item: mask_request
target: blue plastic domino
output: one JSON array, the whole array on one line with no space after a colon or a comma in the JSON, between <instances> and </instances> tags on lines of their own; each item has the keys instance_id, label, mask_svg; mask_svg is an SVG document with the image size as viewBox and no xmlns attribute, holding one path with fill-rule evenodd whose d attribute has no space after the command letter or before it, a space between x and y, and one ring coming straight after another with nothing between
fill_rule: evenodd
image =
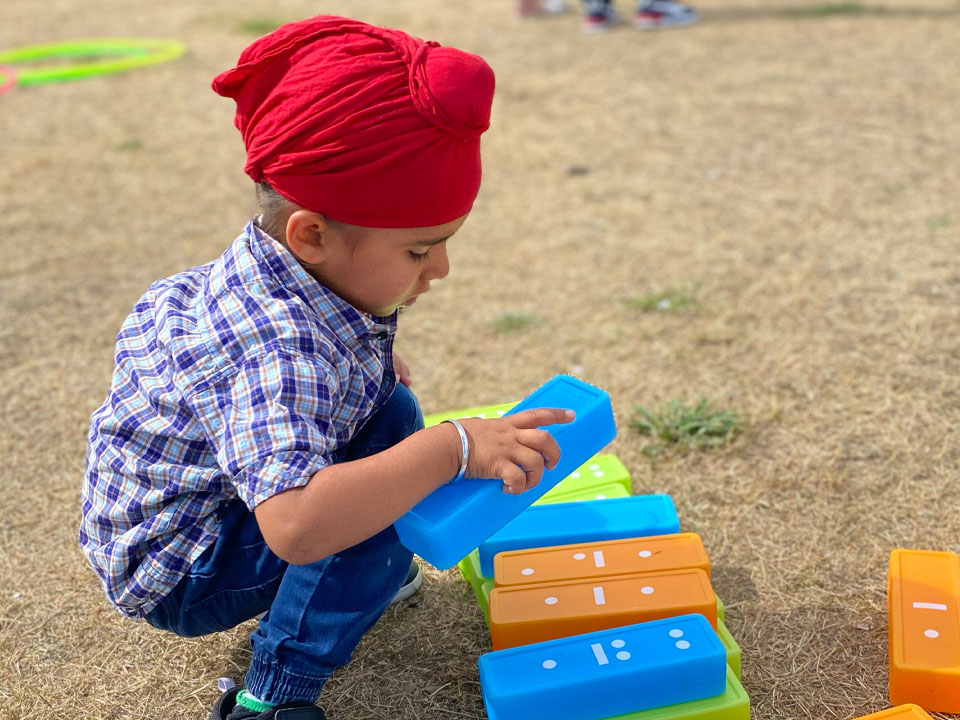
<instances>
[{"instance_id":1,"label":"blue plastic domino","mask_svg":"<svg viewBox=\"0 0 960 720\"><path fill-rule=\"evenodd\" d=\"M722 695L726 688L726 653L720 639L702 615L690 614L485 653L478 662L483 697L490 720L593 720Z\"/></svg>"},{"instance_id":2,"label":"blue plastic domino","mask_svg":"<svg viewBox=\"0 0 960 720\"><path fill-rule=\"evenodd\" d=\"M675 533L679 532L679 522L672 499L666 494L650 494L631 497L540 505L528 508L478 547L482 574L487 577L493 577L493 559L495 554L505 551Z\"/></svg>"},{"instance_id":3,"label":"blue plastic domino","mask_svg":"<svg viewBox=\"0 0 960 720\"><path fill-rule=\"evenodd\" d=\"M616 431L609 395L602 390L570 376L560 375L551 379L509 411L507 415L534 408L549 407L572 409L577 414L573 422L543 427L557 442L561 450L560 460L554 469L545 471L539 485L519 495L504 494L501 480L469 479L440 487L395 522L395 527L402 543L409 549L439 569L447 569L455 564L614 439Z\"/></svg>"}]
</instances>

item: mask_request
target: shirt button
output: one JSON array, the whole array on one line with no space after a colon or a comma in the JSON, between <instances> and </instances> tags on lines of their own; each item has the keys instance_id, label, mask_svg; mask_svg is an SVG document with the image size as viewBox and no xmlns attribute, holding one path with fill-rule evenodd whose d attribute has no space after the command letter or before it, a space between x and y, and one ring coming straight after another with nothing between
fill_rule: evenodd
<instances>
[{"instance_id":1,"label":"shirt button","mask_svg":"<svg viewBox=\"0 0 960 720\"><path fill-rule=\"evenodd\" d=\"M376 338L380 341L384 341L388 339L389 335L389 333L385 331L380 331L382 332L377 333Z\"/></svg>"}]
</instances>

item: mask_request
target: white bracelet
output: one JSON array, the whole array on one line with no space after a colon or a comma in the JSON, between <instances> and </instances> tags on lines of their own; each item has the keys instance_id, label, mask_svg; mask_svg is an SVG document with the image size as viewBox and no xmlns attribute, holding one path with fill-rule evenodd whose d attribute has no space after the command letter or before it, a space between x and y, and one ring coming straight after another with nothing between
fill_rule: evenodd
<instances>
[{"instance_id":1,"label":"white bracelet","mask_svg":"<svg viewBox=\"0 0 960 720\"><path fill-rule=\"evenodd\" d=\"M467 435L462 425L457 420L451 419L442 421L452 423L456 428L460 436L461 442L461 461L458 474L447 483L450 484L455 483L463 479L465 475L468 463L469 455L469 443Z\"/></svg>"}]
</instances>

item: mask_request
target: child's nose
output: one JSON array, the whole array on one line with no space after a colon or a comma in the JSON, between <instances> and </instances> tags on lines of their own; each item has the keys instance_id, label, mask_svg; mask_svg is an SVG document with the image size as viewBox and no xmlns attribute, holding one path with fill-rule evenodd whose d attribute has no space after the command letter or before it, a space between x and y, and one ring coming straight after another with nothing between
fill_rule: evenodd
<instances>
[{"instance_id":1,"label":"child's nose","mask_svg":"<svg viewBox=\"0 0 960 720\"><path fill-rule=\"evenodd\" d=\"M436 253L431 253L431 261L424 275L431 279L441 279L447 276L449 272L449 261L445 242L435 246Z\"/></svg>"}]
</instances>

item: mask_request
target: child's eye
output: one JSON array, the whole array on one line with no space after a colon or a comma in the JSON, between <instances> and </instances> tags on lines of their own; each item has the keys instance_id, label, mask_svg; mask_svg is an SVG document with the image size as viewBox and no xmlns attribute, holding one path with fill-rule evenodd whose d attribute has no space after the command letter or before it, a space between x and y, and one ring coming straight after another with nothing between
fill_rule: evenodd
<instances>
[{"instance_id":1,"label":"child's eye","mask_svg":"<svg viewBox=\"0 0 960 720\"><path fill-rule=\"evenodd\" d=\"M413 251L409 251L409 253L416 262L422 262L427 259L429 253L429 249L422 253L418 253Z\"/></svg>"}]
</instances>

